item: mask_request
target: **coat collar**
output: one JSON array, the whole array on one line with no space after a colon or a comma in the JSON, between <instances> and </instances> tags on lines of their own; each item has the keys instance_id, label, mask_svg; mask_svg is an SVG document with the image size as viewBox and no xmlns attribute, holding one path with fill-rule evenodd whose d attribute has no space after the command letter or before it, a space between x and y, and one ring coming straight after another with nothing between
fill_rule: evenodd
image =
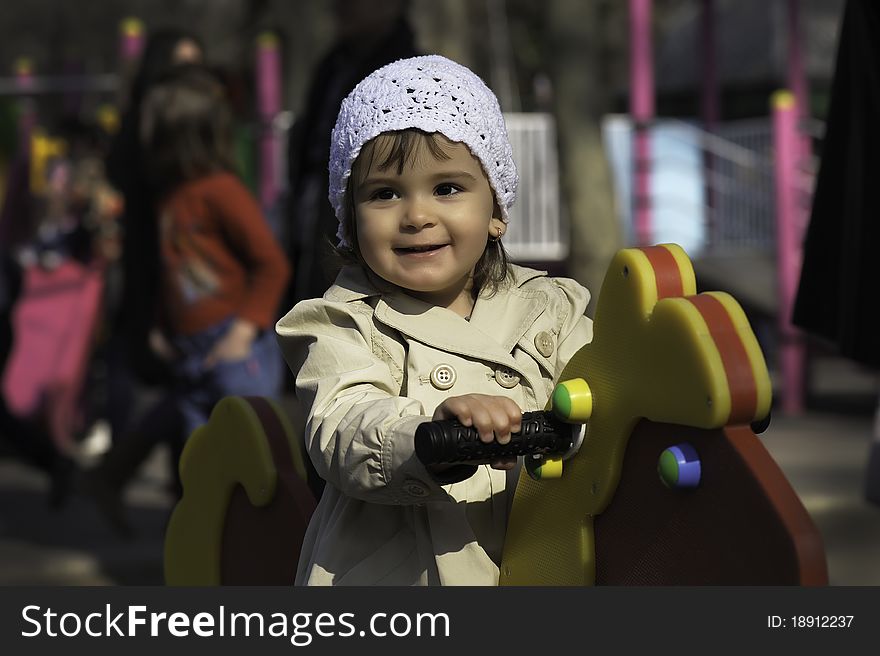
<instances>
[{"instance_id":1,"label":"coat collar","mask_svg":"<svg viewBox=\"0 0 880 656\"><path fill-rule=\"evenodd\" d=\"M513 265L513 279L508 289L491 297L479 296L469 322L450 310L433 306L406 294L398 288L356 266L345 267L340 273L335 283L323 297L327 300L345 302L375 298L375 316L378 321L409 337L434 348L468 357L492 361L514 369L518 369L511 353L517 343L545 310L549 301L546 291L526 288L525 283L535 278L546 276L546 272Z\"/></svg>"}]
</instances>

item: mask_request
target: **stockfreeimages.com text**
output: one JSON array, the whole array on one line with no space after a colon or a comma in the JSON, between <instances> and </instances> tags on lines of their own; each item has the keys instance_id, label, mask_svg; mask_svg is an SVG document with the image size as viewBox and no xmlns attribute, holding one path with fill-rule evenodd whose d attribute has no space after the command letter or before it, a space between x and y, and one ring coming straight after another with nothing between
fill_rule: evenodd
<instances>
[{"instance_id":1,"label":"stockfreeimages.com text","mask_svg":"<svg viewBox=\"0 0 880 656\"><path fill-rule=\"evenodd\" d=\"M230 636L288 638L294 646L307 646L317 637L404 637L409 636L450 637L450 622L447 613L373 613L362 629L357 627L354 613L324 613L301 612L293 613L230 612L222 605L213 613L149 612L145 605L132 605L116 612L107 603L103 610L84 614L73 612L62 612L34 605L25 606L22 610L23 625L21 636L29 637L69 638L84 635L91 637L156 637L160 636L187 637L191 635L205 638Z\"/></svg>"}]
</instances>

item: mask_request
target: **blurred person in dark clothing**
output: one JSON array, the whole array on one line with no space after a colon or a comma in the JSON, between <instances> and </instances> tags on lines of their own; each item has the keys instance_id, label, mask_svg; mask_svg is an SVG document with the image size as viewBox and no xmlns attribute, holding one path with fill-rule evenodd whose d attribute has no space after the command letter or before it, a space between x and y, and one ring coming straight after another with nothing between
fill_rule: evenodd
<instances>
[{"instance_id":1,"label":"blurred person in dark clothing","mask_svg":"<svg viewBox=\"0 0 880 656\"><path fill-rule=\"evenodd\" d=\"M876 264L876 247L880 240L880 200L875 186L880 178L880 123L880 4L870 0L848 0L844 10L826 130L808 230L806 236L801 277L792 321L805 330L831 342L841 354L867 367L880 371L880 278ZM868 500L880 506L880 404L879 400L866 476L865 494Z\"/></svg>"},{"instance_id":2,"label":"blurred person in dark clothing","mask_svg":"<svg viewBox=\"0 0 880 656\"><path fill-rule=\"evenodd\" d=\"M289 264L256 200L236 174L233 152L233 115L223 83L203 65L178 66L147 92L141 110L140 136L144 147L146 173L157 189L159 234L159 290L148 329L150 346L168 365L174 376L157 408L123 437L85 477L85 488L121 535L131 535L120 498L142 462L169 431L187 436L207 422L215 404L226 396L279 396L284 366L273 329L281 298L289 278ZM171 418L176 423L168 428L161 424Z\"/></svg>"},{"instance_id":3,"label":"blurred person in dark clothing","mask_svg":"<svg viewBox=\"0 0 880 656\"><path fill-rule=\"evenodd\" d=\"M127 98L123 104L119 129L111 140L105 160L108 181L123 197L123 213L118 222L121 230L121 251L114 265L106 274L106 325L111 338L107 348L107 383L104 401L113 443L133 437L133 426L145 429L168 441L171 451L172 489L179 494L177 462L186 436L182 421L170 406L152 405L146 387L168 387L172 380L171 367L154 353L149 344L149 332L155 318L159 273L158 191L149 179L140 134L142 104L150 89L179 66L200 63L205 59L203 42L194 33L176 28L163 28L150 32L131 81ZM129 449L121 450L131 461L131 468L136 469L141 460L134 438ZM115 525L123 532L129 527L119 518ZM121 504L110 504L110 513L121 508Z\"/></svg>"},{"instance_id":4,"label":"blurred person in dark clothing","mask_svg":"<svg viewBox=\"0 0 880 656\"><path fill-rule=\"evenodd\" d=\"M123 434L128 425L133 404L135 380L154 385L168 383L170 376L168 368L148 347L148 335L158 294L159 252L156 191L149 182L144 167L144 153L139 137L139 130L142 102L149 90L172 69L179 65L204 61L204 49L199 38L190 32L174 29L164 29L150 33L131 86L128 102L122 117L119 131L111 144L106 160L106 166L109 182L124 196L124 213L120 221L122 229L122 249L116 298L110 298L110 326L117 343L112 365L109 406L109 418L113 435Z\"/></svg>"},{"instance_id":5,"label":"blurred person in dark clothing","mask_svg":"<svg viewBox=\"0 0 880 656\"><path fill-rule=\"evenodd\" d=\"M287 249L295 270L286 301L287 307L304 298L320 297L333 282L336 272L331 245L336 243L335 237L338 224L328 200L327 174L331 132L343 98L369 73L387 63L416 55L413 33L407 18L408 0L335 0L333 6L336 29L336 43L318 64L312 76L304 112L292 127L288 147L288 164L289 186L287 201L288 227Z\"/></svg>"}]
</instances>

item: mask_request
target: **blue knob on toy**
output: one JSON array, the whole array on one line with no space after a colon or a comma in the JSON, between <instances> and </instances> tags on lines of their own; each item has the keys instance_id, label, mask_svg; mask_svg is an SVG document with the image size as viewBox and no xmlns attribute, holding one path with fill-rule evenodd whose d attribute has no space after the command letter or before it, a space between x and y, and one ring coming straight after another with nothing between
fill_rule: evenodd
<instances>
[{"instance_id":1,"label":"blue knob on toy","mask_svg":"<svg viewBox=\"0 0 880 656\"><path fill-rule=\"evenodd\" d=\"M663 483L669 488L690 488L697 487L700 481L701 473L701 463L697 451L688 443L682 443L665 449L661 454L658 463L658 473Z\"/></svg>"}]
</instances>

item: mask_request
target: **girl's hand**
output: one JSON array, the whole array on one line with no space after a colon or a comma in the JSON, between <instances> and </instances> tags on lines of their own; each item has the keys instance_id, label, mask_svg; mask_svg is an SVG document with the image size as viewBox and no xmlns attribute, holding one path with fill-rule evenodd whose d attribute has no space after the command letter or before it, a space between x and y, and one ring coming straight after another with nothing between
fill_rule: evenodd
<instances>
[{"instance_id":1,"label":"girl's hand","mask_svg":"<svg viewBox=\"0 0 880 656\"><path fill-rule=\"evenodd\" d=\"M249 321L237 319L232 324L224 336L218 340L203 362L207 368L212 368L220 361L233 361L246 359L250 355L252 343L257 334L257 326Z\"/></svg>"},{"instance_id":2,"label":"girl's hand","mask_svg":"<svg viewBox=\"0 0 880 656\"><path fill-rule=\"evenodd\" d=\"M439 405L433 414L433 420L456 419L464 425L476 427L482 442L489 443L494 440L501 444L510 443L512 433L521 430L522 411L515 402L506 397L477 394L469 394L449 398ZM512 469L516 463L516 457L497 460L491 463L492 468L505 470Z\"/></svg>"}]
</instances>

